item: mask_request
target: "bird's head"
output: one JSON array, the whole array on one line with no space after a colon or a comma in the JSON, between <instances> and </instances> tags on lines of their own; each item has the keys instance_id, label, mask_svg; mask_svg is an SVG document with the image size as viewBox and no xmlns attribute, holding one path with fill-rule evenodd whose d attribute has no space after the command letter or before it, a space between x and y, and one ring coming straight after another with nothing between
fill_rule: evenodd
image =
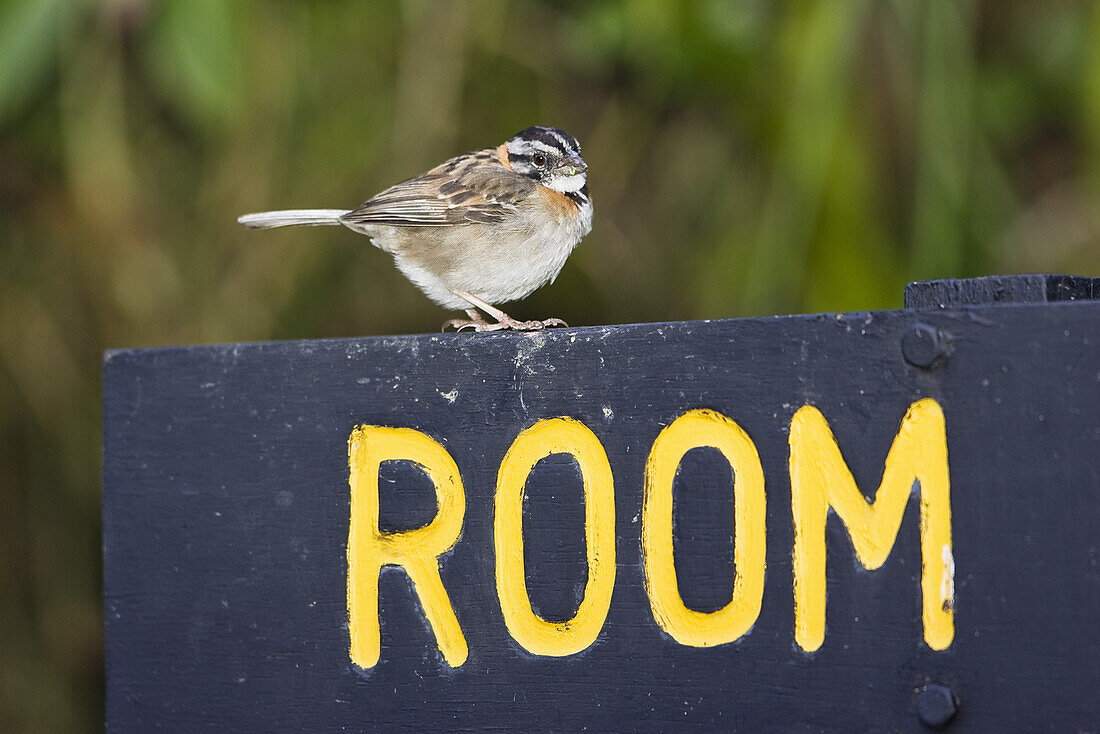
<instances>
[{"instance_id":1,"label":"bird's head","mask_svg":"<svg viewBox=\"0 0 1100 734\"><path fill-rule=\"evenodd\" d=\"M581 157L580 145L574 137L555 127L531 126L517 134L506 143L510 165L515 172L528 177L556 191L566 194L577 192L585 187L587 166Z\"/></svg>"}]
</instances>

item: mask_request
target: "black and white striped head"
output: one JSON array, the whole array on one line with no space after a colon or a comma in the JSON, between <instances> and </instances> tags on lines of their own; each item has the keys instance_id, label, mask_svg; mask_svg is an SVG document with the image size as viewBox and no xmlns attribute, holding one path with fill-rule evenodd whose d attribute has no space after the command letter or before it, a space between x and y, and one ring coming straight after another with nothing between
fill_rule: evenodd
<instances>
[{"instance_id":1,"label":"black and white striped head","mask_svg":"<svg viewBox=\"0 0 1100 734\"><path fill-rule=\"evenodd\" d=\"M581 191L586 185L586 165L581 157L580 145L574 137L557 128L538 126L532 126L516 134L507 144L509 164L515 172L533 179L553 190L567 194Z\"/></svg>"}]
</instances>

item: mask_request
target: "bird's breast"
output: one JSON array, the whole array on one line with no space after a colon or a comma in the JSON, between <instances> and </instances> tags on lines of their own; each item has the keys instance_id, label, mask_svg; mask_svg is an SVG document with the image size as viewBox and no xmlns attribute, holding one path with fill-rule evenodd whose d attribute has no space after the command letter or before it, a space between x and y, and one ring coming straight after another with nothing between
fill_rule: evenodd
<instances>
[{"instance_id":1,"label":"bird's breast","mask_svg":"<svg viewBox=\"0 0 1100 734\"><path fill-rule=\"evenodd\" d=\"M493 304L504 303L522 298L554 279L577 244L591 230L591 206L586 199L580 207L566 196L540 186L539 195L526 196L502 222L416 228L376 227L369 233L377 246L393 255L402 272L436 302L451 308L461 307L449 291L468 291Z\"/></svg>"}]
</instances>

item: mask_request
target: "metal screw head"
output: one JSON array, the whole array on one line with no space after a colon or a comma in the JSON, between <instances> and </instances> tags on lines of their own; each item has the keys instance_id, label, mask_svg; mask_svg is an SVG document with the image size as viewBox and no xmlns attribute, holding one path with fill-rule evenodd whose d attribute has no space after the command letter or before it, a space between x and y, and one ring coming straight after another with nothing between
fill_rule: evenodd
<instances>
[{"instance_id":1,"label":"metal screw head","mask_svg":"<svg viewBox=\"0 0 1100 734\"><path fill-rule=\"evenodd\" d=\"M931 368L947 356L947 345L943 334L936 328L925 323L917 322L910 327L901 338L901 348L903 356L907 362L917 367L927 369Z\"/></svg>"},{"instance_id":2,"label":"metal screw head","mask_svg":"<svg viewBox=\"0 0 1100 734\"><path fill-rule=\"evenodd\" d=\"M938 729L944 727L957 713L959 706L959 702L953 691L949 687L938 684L928 684L917 692L917 710L920 721L926 726Z\"/></svg>"}]
</instances>

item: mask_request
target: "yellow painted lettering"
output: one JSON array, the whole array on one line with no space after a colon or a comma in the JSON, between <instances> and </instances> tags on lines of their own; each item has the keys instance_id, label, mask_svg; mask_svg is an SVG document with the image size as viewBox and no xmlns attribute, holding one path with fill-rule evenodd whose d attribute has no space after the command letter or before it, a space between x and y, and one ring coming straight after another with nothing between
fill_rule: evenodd
<instances>
[{"instance_id":1,"label":"yellow painted lettering","mask_svg":"<svg viewBox=\"0 0 1100 734\"><path fill-rule=\"evenodd\" d=\"M661 431L653 445L646 466L643 506L642 539L646 585L654 617L660 627L681 644L702 647L732 642L747 633L758 617L761 607L764 583L766 538L764 477L758 453L751 439L737 423L713 410L692 410L682 415ZM696 447L713 447L722 453L734 471L734 559L736 574L731 602L720 610L704 613L687 608L680 595L674 563L672 524L674 479L683 456Z\"/></svg>"},{"instance_id":2,"label":"yellow painted lettering","mask_svg":"<svg viewBox=\"0 0 1100 734\"><path fill-rule=\"evenodd\" d=\"M938 402L927 397L910 405L886 458L882 479L872 504L867 502L857 486L823 415L813 406L804 406L793 415L789 437L790 454L789 463L795 538L793 550L796 643L807 652L817 650L824 641L826 593L825 527L828 508L832 508L844 523L861 564L870 571L881 566L888 557L900 528L905 507L916 481L920 488L920 530L922 561L923 628L925 641L932 650L944 650L953 642L954 566L951 541L951 515L945 420Z\"/></svg>"},{"instance_id":3,"label":"yellow painted lettering","mask_svg":"<svg viewBox=\"0 0 1100 734\"><path fill-rule=\"evenodd\" d=\"M609 610L615 575L615 516L613 477L606 454L597 437L583 423L567 418L543 419L518 435L501 463L496 489L494 530L496 559L496 585L504 620L511 636L530 653L548 656L563 656L583 651L596 640ZM585 528L588 577L583 598L573 618L564 622L546 621L533 612L526 586L522 522L524 491L529 473L542 458L559 453L571 454L580 466L585 502Z\"/></svg>"},{"instance_id":4,"label":"yellow painted lettering","mask_svg":"<svg viewBox=\"0 0 1100 734\"><path fill-rule=\"evenodd\" d=\"M351 516L347 551L348 567L348 604L351 660L358 666L368 668L376 664L380 655L380 628L378 608L378 583L382 566L393 565L402 567L411 579L444 658L451 667L461 666L467 658L468 647L439 574L438 557L452 547L459 538L465 511L465 497L458 469L453 459L443 446L425 434L412 429L361 425L353 430L348 441L351 496ZM427 526L396 532L382 532L379 528L379 471L381 463L390 460L410 460L426 473L435 487L439 512Z\"/></svg>"}]
</instances>

